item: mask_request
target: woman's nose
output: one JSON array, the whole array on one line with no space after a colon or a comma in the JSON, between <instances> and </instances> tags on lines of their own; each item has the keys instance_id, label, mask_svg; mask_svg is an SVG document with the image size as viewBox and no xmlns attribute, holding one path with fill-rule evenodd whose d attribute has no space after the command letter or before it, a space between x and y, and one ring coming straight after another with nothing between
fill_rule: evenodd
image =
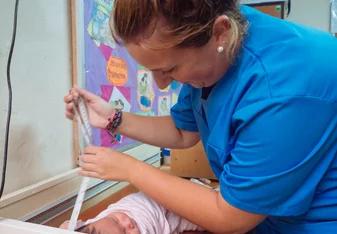
<instances>
[{"instance_id":1,"label":"woman's nose","mask_svg":"<svg viewBox=\"0 0 337 234\"><path fill-rule=\"evenodd\" d=\"M155 81L158 88L160 89L164 89L169 85L172 83L173 79L171 77L158 75L153 74L153 77Z\"/></svg>"}]
</instances>

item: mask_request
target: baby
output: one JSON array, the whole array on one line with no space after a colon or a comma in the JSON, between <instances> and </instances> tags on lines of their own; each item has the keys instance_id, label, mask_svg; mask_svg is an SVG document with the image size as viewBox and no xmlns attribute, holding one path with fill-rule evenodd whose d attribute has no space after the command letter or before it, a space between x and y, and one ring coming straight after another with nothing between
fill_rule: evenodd
<instances>
[{"instance_id":1,"label":"baby","mask_svg":"<svg viewBox=\"0 0 337 234\"><path fill-rule=\"evenodd\" d=\"M139 193L132 194L125 197L116 203L111 205L96 217L87 221L75 231L80 232L94 234L98 233L103 234L179 234L188 231L203 231L203 229L169 211L148 197L143 192L137 192ZM66 229L68 225L67 221L66 223L62 224L60 228Z\"/></svg>"}]
</instances>

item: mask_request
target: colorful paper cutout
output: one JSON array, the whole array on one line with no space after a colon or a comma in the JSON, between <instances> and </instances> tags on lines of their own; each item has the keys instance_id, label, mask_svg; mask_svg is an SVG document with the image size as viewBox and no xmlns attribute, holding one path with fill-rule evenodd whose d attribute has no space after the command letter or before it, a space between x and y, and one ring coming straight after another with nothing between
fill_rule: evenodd
<instances>
[{"instance_id":1,"label":"colorful paper cutout","mask_svg":"<svg viewBox=\"0 0 337 234\"><path fill-rule=\"evenodd\" d=\"M123 86L124 87L116 87L109 85L102 85L101 88L101 97L108 102L114 107L119 106L119 107L123 107L123 111L128 112L130 112L131 108L131 89L132 88ZM116 136L116 140L112 145L111 142L112 138L111 137L103 128L100 133L101 137L101 146L105 147L109 147L118 144L122 143L125 138L124 136L118 135Z\"/></svg>"},{"instance_id":2,"label":"colorful paper cutout","mask_svg":"<svg viewBox=\"0 0 337 234\"><path fill-rule=\"evenodd\" d=\"M112 48L115 48L116 44L112 36L110 27L109 22L109 12L103 7L99 5L93 10L93 15L91 29L92 27L91 37L95 40Z\"/></svg>"},{"instance_id":3,"label":"colorful paper cutout","mask_svg":"<svg viewBox=\"0 0 337 234\"><path fill-rule=\"evenodd\" d=\"M170 88L170 85L165 88L166 89L160 90L159 88L160 92L169 92Z\"/></svg>"},{"instance_id":4,"label":"colorful paper cutout","mask_svg":"<svg viewBox=\"0 0 337 234\"><path fill-rule=\"evenodd\" d=\"M138 115L145 116L156 116L155 112L151 111L140 111L135 113Z\"/></svg>"},{"instance_id":5,"label":"colorful paper cutout","mask_svg":"<svg viewBox=\"0 0 337 234\"><path fill-rule=\"evenodd\" d=\"M166 116L170 115L171 101L171 97L168 95L164 96L159 96L158 99L158 116Z\"/></svg>"},{"instance_id":6,"label":"colorful paper cutout","mask_svg":"<svg viewBox=\"0 0 337 234\"><path fill-rule=\"evenodd\" d=\"M125 112L130 112L131 108L130 100L131 92L130 87L114 87L109 102L112 106L115 109L119 109Z\"/></svg>"},{"instance_id":7,"label":"colorful paper cutout","mask_svg":"<svg viewBox=\"0 0 337 234\"><path fill-rule=\"evenodd\" d=\"M118 134L117 133L115 142L112 143L111 140L112 142L112 137L109 135L105 129L102 129L101 132L101 146L104 147L109 147L122 143L124 139L122 138L124 137Z\"/></svg>"},{"instance_id":8,"label":"colorful paper cutout","mask_svg":"<svg viewBox=\"0 0 337 234\"><path fill-rule=\"evenodd\" d=\"M119 96L113 93L115 92L113 92L115 88L119 91L117 92L114 93L121 94L122 94L125 99L126 99L128 103L131 103L131 87L125 87L127 86L119 87L115 87L111 85L101 85L101 96L105 101L110 102L112 96L114 95L118 97Z\"/></svg>"},{"instance_id":9,"label":"colorful paper cutout","mask_svg":"<svg viewBox=\"0 0 337 234\"><path fill-rule=\"evenodd\" d=\"M94 42L99 49L105 58L107 62L110 57L113 50L112 48L103 44L102 44L96 40L93 39ZM87 31L91 38L93 38L92 35L92 22L91 20L88 26Z\"/></svg>"},{"instance_id":10,"label":"colorful paper cutout","mask_svg":"<svg viewBox=\"0 0 337 234\"><path fill-rule=\"evenodd\" d=\"M176 90L180 87L180 83L176 81L173 81L171 84L172 90Z\"/></svg>"},{"instance_id":11,"label":"colorful paper cutout","mask_svg":"<svg viewBox=\"0 0 337 234\"><path fill-rule=\"evenodd\" d=\"M142 111L148 111L152 109L152 107L154 99L155 93L154 95L153 83L153 79L152 74L148 71L143 70L139 70L138 72L137 79L137 99L139 106Z\"/></svg>"},{"instance_id":12,"label":"colorful paper cutout","mask_svg":"<svg viewBox=\"0 0 337 234\"><path fill-rule=\"evenodd\" d=\"M83 0L83 23L81 30L85 31L83 47L83 61L81 69L86 71L83 78L83 82L87 90L96 94L101 94L101 97L109 103L111 98L112 105L123 107L121 102L112 97L115 88L128 100L130 100L131 110L129 112L145 116L157 116L160 106L158 97L169 95L171 100L171 105L175 103L180 89L183 86L176 81L171 84L168 92L162 92L156 87L152 73L149 69L138 64L128 53L125 47L116 45L115 47L108 42L105 44L100 42L100 37L107 33L103 31L107 28L107 16L110 12L110 8L103 7L106 0ZM139 143L138 142L125 136L117 135L117 141L111 144L111 136L105 130L94 128L93 133L94 141L99 145L115 149L127 149ZM126 66L122 66L122 74L127 74L125 77L127 80L125 84L121 86L115 86L107 79L107 72L115 72L121 68L116 66L110 71L108 66L111 56L121 59L126 62ZM141 74L142 71L147 73L148 84L144 86L145 83L138 89ZM131 95L127 98L123 90L126 86ZM167 109L162 106L163 111L159 111L162 115L169 114ZM93 19L98 15L100 11L104 13L103 18ZM94 29L93 26L96 22L95 36L93 33ZM102 35L100 35L98 28L102 28ZM118 60L118 64L121 65L120 60ZM163 103L170 101L168 99ZM99 2L104 4L98 5ZM111 4L112 1L108 0Z\"/></svg>"},{"instance_id":13,"label":"colorful paper cutout","mask_svg":"<svg viewBox=\"0 0 337 234\"><path fill-rule=\"evenodd\" d=\"M107 46L103 44L100 44L99 48L104 57L105 57L106 61L108 61L110 57L113 50L112 48Z\"/></svg>"},{"instance_id":14,"label":"colorful paper cutout","mask_svg":"<svg viewBox=\"0 0 337 234\"><path fill-rule=\"evenodd\" d=\"M95 2L103 7L108 11L110 12L112 11L113 3L114 5L114 0L94 0Z\"/></svg>"},{"instance_id":15,"label":"colorful paper cutout","mask_svg":"<svg viewBox=\"0 0 337 234\"><path fill-rule=\"evenodd\" d=\"M111 84L112 84L116 86L122 86L127 83L128 77L128 71L126 62L124 60L114 57L110 56L106 66L106 71L107 77Z\"/></svg>"},{"instance_id":16,"label":"colorful paper cutout","mask_svg":"<svg viewBox=\"0 0 337 234\"><path fill-rule=\"evenodd\" d=\"M139 64L138 65L138 70L150 71L148 70L150 69L148 69L143 66Z\"/></svg>"},{"instance_id":17,"label":"colorful paper cutout","mask_svg":"<svg viewBox=\"0 0 337 234\"><path fill-rule=\"evenodd\" d=\"M110 98L112 94L113 88L115 88L111 85L101 85L101 98L106 101L109 102Z\"/></svg>"},{"instance_id":18,"label":"colorful paper cutout","mask_svg":"<svg viewBox=\"0 0 337 234\"><path fill-rule=\"evenodd\" d=\"M178 95L176 93L172 93L172 106L173 106L177 103L178 99Z\"/></svg>"},{"instance_id":19,"label":"colorful paper cutout","mask_svg":"<svg viewBox=\"0 0 337 234\"><path fill-rule=\"evenodd\" d=\"M93 40L97 47L101 46L100 45L100 42L97 41L93 39L92 32L93 28L92 30L92 21L93 23L92 19L88 25L87 30L87 31L90 36Z\"/></svg>"}]
</instances>

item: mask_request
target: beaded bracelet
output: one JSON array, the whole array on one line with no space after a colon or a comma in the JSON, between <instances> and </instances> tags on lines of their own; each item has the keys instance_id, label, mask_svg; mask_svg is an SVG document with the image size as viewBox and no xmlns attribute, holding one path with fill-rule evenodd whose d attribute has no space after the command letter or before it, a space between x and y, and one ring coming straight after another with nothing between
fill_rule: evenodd
<instances>
[{"instance_id":1,"label":"beaded bracelet","mask_svg":"<svg viewBox=\"0 0 337 234\"><path fill-rule=\"evenodd\" d=\"M114 133L117 128L118 127L119 127L122 122L122 111L120 109L116 109L115 112L115 113L112 119L109 119L109 123L106 127L106 130L108 133L112 138L111 144L112 143L114 143L116 139L116 134Z\"/></svg>"}]
</instances>

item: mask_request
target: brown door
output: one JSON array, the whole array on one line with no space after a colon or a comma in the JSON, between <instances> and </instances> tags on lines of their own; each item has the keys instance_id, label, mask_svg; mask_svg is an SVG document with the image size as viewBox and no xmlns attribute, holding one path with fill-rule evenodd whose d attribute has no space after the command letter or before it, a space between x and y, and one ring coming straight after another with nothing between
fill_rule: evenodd
<instances>
[{"instance_id":1,"label":"brown door","mask_svg":"<svg viewBox=\"0 0 337 234\"><path fill-rule=\"evenodd\" d=\"M191 177L200 178L217 179L213 172L210 166L205 152L201 142L200 142L195 146L188 149L177 149L171 150L171 173L177 176L191 178Z\"/></svg>"},{"instance_id":2,"label":"brown door","mask_svg":"<svg viewBox=\"0 0 337 234\"><path fill-rule=\"evenodd\" d=\"M268 14L275 17L279 18L283 18L283 4L269 4L267 5L259 5L255 6L253 5L254 8L266 14Z\"/></svg>"}]
</instances>

